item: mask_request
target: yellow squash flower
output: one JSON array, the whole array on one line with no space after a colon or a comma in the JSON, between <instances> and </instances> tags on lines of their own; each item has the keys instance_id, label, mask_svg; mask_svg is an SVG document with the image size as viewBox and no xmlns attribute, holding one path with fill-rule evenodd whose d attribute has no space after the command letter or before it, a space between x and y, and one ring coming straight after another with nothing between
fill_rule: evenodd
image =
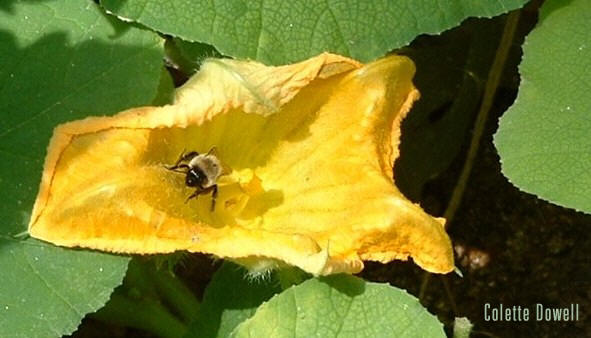
<instances>
[{"instance_id":1,"label":"yellow squash flower","mask_svg":"<svg viewBox=\"0 0 591 338\"><path fill-rule=\"evenodd\" d=\"M131 109L112 117L92 117L58 126L50 143L40 188L29 226L30 236L63 246L90 248L113 252L146 254L171 252L179 250L207 253L237 261L255 270L289 263L317 276L340 272L356 273L363 269L363 260L386 262L410 257L425 270L438 273L453 271L453 256L450 241L444 229L444 220L432 217L404 197L394 184L392 166L398 155L401 121L419 95L411 81L414 74L414 64L406 57L392 56L364 65L348 58L326 53L296 64L270 68L256 62L215 59L206 61L199 72L177 91L174 104L162 107L146 107ZM184 174L169 170L164 166L174 164L184 150L206 153L213 147L225 170L217 181L219 189L215 209L211 210L211 193L185 201L196 190L186 185Z\"/></svg>"}]
</instances>

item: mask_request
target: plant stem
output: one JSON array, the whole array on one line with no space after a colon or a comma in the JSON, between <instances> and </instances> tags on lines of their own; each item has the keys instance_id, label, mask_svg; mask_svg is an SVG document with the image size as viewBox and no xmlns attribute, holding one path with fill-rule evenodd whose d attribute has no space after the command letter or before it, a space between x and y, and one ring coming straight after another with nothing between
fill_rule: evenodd
<instances>
[{"instance_id":1,"label":"plant stem","mask_svg":"<svg viewBox=\"0 0 591 338\"><path fill-rule=\"evenodd\" d=\"M158 302L146 299L138 301L117 293L113 293L110 300L104 308L91 315L90 317L103 321L123 326L131 327L151 332L163 338L176 338L183 337L186 332L187 327L160 304Z\"/></svg>"},{"instance_id":2,"label":"plant stem","mask_svg":"<svg viewBox=\"0 0 591 338\"><path fill-rule=\"evenodd\" d=\"M105 307L93 315L94 318L124 326L145 330L166 338L182 337L187 329L185 323L190 323L196 319L200 303L188 288L176 277L166 270L157 270L153 260L144 260L136 258L129 265L128 272L122 287L118 288L112 295L110 300ZM176 317L175 314L179 315L182 320Z\"/></svg>"},{"instance_id":3,"label":"plant stem","mask_svg":"<svg viewBox=\"0 0 591 338\"><path fill-rule=\"evenodd\" d=\"M512 12L508 15L501 40L497 49L495 57L486 83L481 106L480 106L473 130L473 134L467 156L457 183L454 189L449 203L443 216L446 220L447 225L451 223L455 214L461 203L462 199L478 150L488 117L498 86L510 48L512 43L521 11L517 10Z\"/></svg>"},{"instance_id":4,"label":"plant stem","mask_svg":"<svg viewBox=\"0 0 591 338\"><path fill-rule=\"evenodd\" d=\"M192 292L184 283L175 276L165 271L158 271L151 269L146 274L150 276L154 284L163 298L165 298L166 302L178 312L185 322L189 323L195 320L198 316L200 305L200 303Z\"/></svg>"},{"instance_id":5,"label":"plant stem","mask_svg":"<svg viewBox=\"0 0 591 338\"><path fill-rule=\"evenodd\" d=\"M467 184L478 150L488 117L498 86L511 45L514 38L514 34L519 20L520 11L516 10L508 14L500 43L497 49L493 63L490 69L487 81L484 90L482 102L475 121L472 137L467 155L461 172L443 216L446 220L446 227L451 223L461 203ZM429 280L430 273L424 272L423 279L419 296L419 300L423 299ZM450 292L446 289L451 304L456 304Z\"/></svg>"},{"instance_id":6,"label":"plant stem","mask_svg":"<svg viewBox=\"0 0 591 338\"><path fill-rule=\"evenodd\" d=\"M497 49L493 63L486 83L482 102L474 125L472 138L466 159L457 183L453 191L452 196L444 214L446 221L446 225L451 223L455 214L461 203L478 150L485 127L495 96L509 51L514 38L514 35L521 11L517 10L510 13L507 17L501 40ZM457 314L457 309L450 289L445 276L441 276L447 294L455 314Z\"/></svg>"}]
</instances>

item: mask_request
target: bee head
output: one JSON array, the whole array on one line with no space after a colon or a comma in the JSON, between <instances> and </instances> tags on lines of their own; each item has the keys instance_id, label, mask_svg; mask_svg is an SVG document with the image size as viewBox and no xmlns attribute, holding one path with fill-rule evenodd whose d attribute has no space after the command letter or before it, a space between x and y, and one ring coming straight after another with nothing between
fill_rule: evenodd
<instances>
[{"instance_id":1,"label":"bee head","mask_svg":"<svg viewBox=\"0 0 591 338\"><path fill-rule=\"evenodd\" d=\"M201 186L206 182L207 178L201 169L200 169L196 167L191 169L187 172L185 180L185 184L190 187L194 187Z\"/></svg>"}]
</instances>

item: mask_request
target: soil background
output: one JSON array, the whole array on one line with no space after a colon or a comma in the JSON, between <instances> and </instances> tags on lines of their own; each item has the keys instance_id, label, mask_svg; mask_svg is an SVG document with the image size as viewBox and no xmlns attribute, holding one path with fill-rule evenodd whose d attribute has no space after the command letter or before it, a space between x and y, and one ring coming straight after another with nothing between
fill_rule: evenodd
<instances>
[{"instance_id":1,"label":"soil background","mask_svg":"<svg viewBox=\"0 0 591 338\"><path fill-rule=\"evenodd\" d=\"M462 203L448 229L456 250L456 264L462 272L463 278L454 274L443 276L431 275L420 301L450 329L454 317L467 317L475 326L471 337L591 337L591 234L591 216L554 205L517 189L501 173L499 158L491 138L498 126L498 118L512 101L513 92L500 92L496 115L490 116ZM361 276L369 280L386 282L419 296L427 274L411 263L395 262L385 265L368 263ZM433 214L442 214L441 206L448 200L463 163L463 157L459 156L450 169L430 184L422 202L423 206ZM572 304L579 304L579 322L547 322L534 320L536 303L549 307L568 307ZM484 306L487 302L494 308L502 304L506 307L519 306L530 309L530 320L526 322L484 321Z\"/></svg>"},{"instance_id":2,"label":"soil background","mask_svg":"<svg viewBox=\"0 0 591 338\"><path fill-rule=\"evenodd\" d=\"M457 267L462 271L463 277L453 274L443 276L427 274L411 263L395 262L385 265L369 263L360 275L367 280L386 282L403 289L420 298L421 302L445 324L447 333L451 336L454 317L466 317L475 325L471 337L591 337L591 216L544 201L513 186L501 172L500 158L493 144L493 136L497 129L499 118L514 103L520 80L518 69L522 54L521 47L526 36L536 25L538 11L541 1L533 1L521 12L520 21L487 124L460 207L447 228L455 249ZM465 136L461 149L449 167L426 184L419 197L414 199L430 214L442 217L463 165L472 134L470 130ZM530 321L485 321L484 310L487 303L493 308L518 306L529 309ZM536 321L536 304L541 304L546 308L569 308L572 304L579 305L579 321ZM469 20L459 28L475 31L487 26L501 24L505 18ZM426 39L442 39L447 34L454 34L453 30L439 36ZM395 165L394 171L402 165L399 160ZM416 76L420 82L420 67ZM417 39L410 47L421 41ZM404 152L400 160L405 161Z\"/></svg>"}]
</instances>

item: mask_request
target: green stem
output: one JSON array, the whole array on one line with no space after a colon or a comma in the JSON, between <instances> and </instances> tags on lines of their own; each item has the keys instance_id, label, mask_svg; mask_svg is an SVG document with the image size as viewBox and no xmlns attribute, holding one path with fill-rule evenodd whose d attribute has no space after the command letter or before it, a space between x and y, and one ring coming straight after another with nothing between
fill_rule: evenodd
<instances>
[{"instance_id":1,"label":"green stem","mask_svg":"<svg viewBox=\"0 0 591 338\"><path fill-rule=\"evenodd\" d=\"M200 303L191 290L188 289L185 284L172 274L164 271L160 272L151 269L148 273L161 296L165 299L167 303L177 311L186 323L194 321L198 316L200 305Z\"/></svg>"},{"instance_id":2,"label":"green stem","mask_svg":"<svg viewBox=\"0 0 591 338\"><path fill-rule=\"evenodd\" d=\"M91 315L90 317L103 321L123 326L131 327L147 331L164 338L178 338L183 337L186 332L187 327L160 304L155 301L130 299L123 295L117 293L113 293L110 300L104 308Z\"/></svg>"},{"instance_id":3,"label":"green stem","mask_svg":"<svg viewBox=\"0 0 591 338\"><path fill-rule=\"evenodd\" d=\"M137 258L130 263L124 284L112 294L111 299L103 309L93 315L94 318L124 326L132 327L148 331L166 338L182 337L187 329L185 324L195 320L200 306L199 302L189 289L177 278L167 271L161 271L157 270L152 260L147 261ZM182 320L176 317L175 313L179 315Z\"/></svg>"},{"instance_id":4,"label":"green stem","mask_svg":"<svg viewBox=\"0 0 591 338\"><path fill-rule=\"evenodd\" d=\"M468 153L461 172L453 191L448 205L443 216L446 220L446 226L451 223L461 203L467 184L478 150L488 117L498 86L507 57L509 51L513 40L520 14L519 9L512 12L508 15L501 40L497 49L493 63L490 69L484 92L482 102L475 123ZM428 285L430 274L426 271L423 276L419 298L419 300L422 300ZM451 297L451 293L448 293L451 304L455 303Z\"/></svg>"},{"instance_id":5,"label":"green stem","mask_svg":"<svg viewBox=\"0 0 591 338\"><path fill-rule=\"evenodd\" d=\"M482 102L475 123L473 130L473 134L466 159L457 183L454 189L449 203L444 214L447 224L451 223L455 214L461 203L462 199L478 150L488 117L498 86L513 39L521 11L517 10L510 13L507 18L502 37L489 73L485 88Z\"/></svg>"}]
</instances>

